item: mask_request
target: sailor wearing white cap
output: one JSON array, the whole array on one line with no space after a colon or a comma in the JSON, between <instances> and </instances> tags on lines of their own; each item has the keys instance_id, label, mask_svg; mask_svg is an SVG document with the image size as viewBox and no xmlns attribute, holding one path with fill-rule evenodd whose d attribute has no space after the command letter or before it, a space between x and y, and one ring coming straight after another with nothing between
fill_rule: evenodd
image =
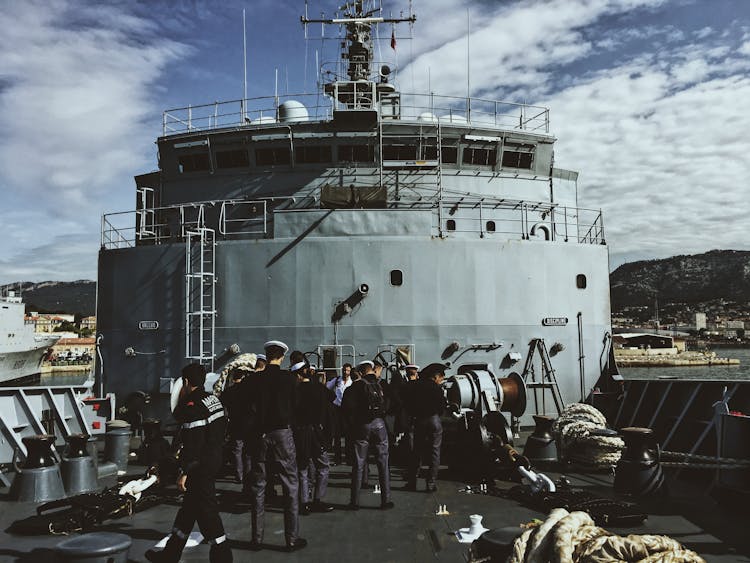
<instances>
[{"instance_id":1,"label":"sailor wearing white cap","mask_svg":"<svg viewBox=\"0 0 750 563\"><path fill-rule=\"evenodd\" d=\"M252 453L251 486L251 549L256 550L261 548L264 532L264 506L266 483L271 476L267 474L267 462L271 456L278 470L284 497L284 524L287 551L295 551L306 546L308 541L298 536L298 480L295 445L291 427L292 420L297 401L296 392L296 377L280 367L288 348L283 342L273 340L265 343L264 348L268 363L257 379L258 383L250 410L256 413L254 448Z\"/></svg>"},{"instance_id":2,"label":"sailor wearing white cap","mask_svg":"<svg viewBox=\"0 0 750 563\"><path fill-rule=\"evenodd\" d=\"M289 349L286 344L280 341L276 340L272 340L264 343L264 350L268 353L269 349L274 348L280 348L285 355Z\"/></svg>"},{"instance_id":3,"label":"sailor wearing white cap","mask_svg":"<svg viewBox=\"0 0 750 563\"><path fill-rule=\"evenodd\" d=\"M261 353L256 355L256 359L255 372L259 372L264 370L266 365L267 365L267 360L266 355Z\"/></svg>"},{"instance_id":4,"label":"sailor wearing white cap","mask_svg":"<svg viewBox=\"0 0 750 563\"><path fill-rule=\"evenodd\" d=\"M418 373L421 366L413 364L409 364L404 367L406 374L408 380L413 381L418 378Z\"/></svg>"}]
</instances>

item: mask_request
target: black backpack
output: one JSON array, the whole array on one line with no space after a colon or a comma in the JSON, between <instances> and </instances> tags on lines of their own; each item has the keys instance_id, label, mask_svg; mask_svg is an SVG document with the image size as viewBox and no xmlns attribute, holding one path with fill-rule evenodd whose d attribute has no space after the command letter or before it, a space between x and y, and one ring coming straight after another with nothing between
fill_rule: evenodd
<instances>
[{"instance_id":1,"label":"black backpack","mask_svg":"<svg viewBox=\"0 0 750 563\"><path fill-rule=\"evenodd\" d=\"M376 381L374 382L365 382L365 388L369 417L372 419L383 417L385 413L384 402L384 396L383 391L379 383Z\"/></svg>"}]
</instances>

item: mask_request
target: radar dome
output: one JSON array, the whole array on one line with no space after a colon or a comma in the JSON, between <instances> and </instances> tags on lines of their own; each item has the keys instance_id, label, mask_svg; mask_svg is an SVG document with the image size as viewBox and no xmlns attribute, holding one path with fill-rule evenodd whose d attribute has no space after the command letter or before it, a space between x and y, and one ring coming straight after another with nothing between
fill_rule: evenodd
<instances>
[{"instance_id":1,"label":"radar dome","mask_svg":"<svg viewBox=\"0 0 750 563\"><path fill-rule=\"evenodd\" d=\"M278 112L280 122L288 123L309 121L308 111L302 103L294 100L288 100L279 105Z\"/></svg>"},{"instance_id":2,"label":"radar dome","mask_svg":"<svg viewBox=\"0 0 750 563\"><path fill-rule=\"evenodd\" d=\"M435 123L439 121L438 120L437 116L430 112L422 112L417 118L418 121L423 121Z\"/></svg>"}]
</instances>

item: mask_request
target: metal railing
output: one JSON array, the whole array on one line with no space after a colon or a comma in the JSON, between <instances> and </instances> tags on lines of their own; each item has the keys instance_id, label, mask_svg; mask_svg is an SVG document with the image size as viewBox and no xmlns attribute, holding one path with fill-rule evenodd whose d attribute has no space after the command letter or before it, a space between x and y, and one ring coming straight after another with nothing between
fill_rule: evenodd
<instances>
[{"instance_id":1,"label":"metal railing","mask_svg":"<svg viewBox=\"0 0 750 563\"><path fill-rule=\"evenodd\" d=\"M494 197L443 195L442 199L433 191L430 195L426 191L422 197L412 192L398 200L389 198L385 209L433 211L433 230L442 236L467 235L475 234L481 238L504 236L511 239L540 240L586 244L606 244L602 211L598 210L570 207L547 202L532 202ZM187 232L206 227L215 228L222 239L235 237L262 238L270 236L274 210L279 209L279 203L295 204L286 211L319 210L319 200L310 196L303 198L273 198L250 201L238 200L213 201L156 208L146 215L155 218L155 223L144 226L137 223L141 210L108 214L102 218L102 248L109 249L133 247L140 244L159 244L184 241Z\"/></svg>"},{"instance_id":2,"label":"metal railing","mask_svg":"<svg viewBox=\"0 0 750 563\"><path fill-rule=\"evenodd\" d=\"M286 101L297 101L305 106L307 116L294 114L286 116L284 123L300 121L327 121L332 119L334 109L346 106L323 94L295 94L280 96L270 96L228 101L170 109L163 112L162 131L163 136L218 129L242 127L280 122L279 106ZM479 98L442 96L433 94L396 93L400 98L400 119L404 121L417 120L445 124L482 126L502 129L549 133L549 110L545 107Z\"/></svg>"}]
</instances>

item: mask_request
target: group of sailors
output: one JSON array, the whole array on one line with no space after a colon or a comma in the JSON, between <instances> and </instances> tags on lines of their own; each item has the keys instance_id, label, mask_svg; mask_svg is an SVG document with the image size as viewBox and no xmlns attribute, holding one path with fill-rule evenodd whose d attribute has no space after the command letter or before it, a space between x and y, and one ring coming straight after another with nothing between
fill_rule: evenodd
<instances>
[{"instance_id":1,"label":"group of sailors","mask_svg":"<svg viewBox=\"0 0 750 563\"><path fill-rule=\"evenodd\" d=\"M216 502L215 481L223 466L223 443L228 433L234 459L235 478L249 498L251 519L251 550L263 549L265 500L276 479L282 485L286 550L296 551L306 547L307 541L299 535L299 514L331 512L335 507L325 502L330 464L329 451L334 455L333 463L341 463L344 454L352 469L348 510L359 510L361 489L369 487L368 455L374 455L380 490L380 509L393 509L390 479L390 455L393 436L405 441L409 453L406 471L406 489L416 491L419 470L423 462L429 465L425 490L435 492L442 438L441 416L446 405L442 387L446 366L435 362L420 370L418 365L407 365L405 380L397 371L388 384L382 379L383 366L379 362L365 361L355 367L345 363L340 374L327 382L325 373L316 371L297 350L290 354L288 371L281 367L290 348L281 341L268 341L254 363L232 367L230 382L219 396L205 391L206 369L200 364L187 365L182 371L182 395L173 415L180 425L181 452L179 456L180 474L177 485L185 495L164 550L149 550L145 556L152 562L177 563L195 522L210 545L210 562L225 563L233 561ZM390 439L386 421L387 413L395 417Z\"/></svg>"}]
</instances>

